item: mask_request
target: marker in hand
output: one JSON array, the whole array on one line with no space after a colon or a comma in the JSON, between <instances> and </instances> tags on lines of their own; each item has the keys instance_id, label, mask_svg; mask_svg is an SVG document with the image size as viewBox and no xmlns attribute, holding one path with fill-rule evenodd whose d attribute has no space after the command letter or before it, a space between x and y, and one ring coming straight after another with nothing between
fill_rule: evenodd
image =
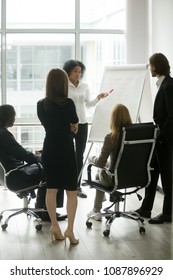
<instances>
[{"instance_id":1,"label":"marker in hand","mask_svg":"<svg viewBox=\"0 0 173 280\"><path fill-rule=\"evenodd\" d=\"M113 89L110 90L110 91L105 94L105 98L107 96L115 90Z\"/></svg>"},{"instance_id":2,"label":"marker in hand","mask_svg":"<svg viewBox=\"0 0 173 280\"><path fill-rule=\"evenodd\" d=\"M111 89L108 93L109 94L113 92L114 90L115 89Z\"/></svg>"},{"instance_id":3,"label":"marker in hand","mask_svg":"<svg viewBox=\"0 0 173 280\"><path fill-rule=\"evenodd\" d=\"M97 96L97 97L99 100L106 97L115 90L113 89L112 89L108 92L102 93Z\"/></svg>"}]
</instances>

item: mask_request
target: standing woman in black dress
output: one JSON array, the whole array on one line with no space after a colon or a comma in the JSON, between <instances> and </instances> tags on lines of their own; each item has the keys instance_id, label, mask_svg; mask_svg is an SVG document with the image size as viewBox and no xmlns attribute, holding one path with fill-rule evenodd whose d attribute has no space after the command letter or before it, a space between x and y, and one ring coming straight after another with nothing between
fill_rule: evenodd
<instances>
[{"instance_id":1,"label":"standing woman in black dress","mask_svg":"<svg viewBox=\"0 0 173 280\"><path fill-rule=\"evenodd\" d=\"M71 132L77 133L78 125L78 118L76 112L75 106L72 100L68 98L68 78L65 72L60 69L53 69L48 73L46 85L46 95L44 99L37 102L37 115L44 128L46 133L43 146L42 159L45 175L47 183L46 202L47 209L51 220L52 225L50 231L52 236L57 240L64 240L65 238L69 238L70 243L74 245L78 243L78 239L75 238L73 231L75 217L77 206L77 169L74 146ZM62 189L66 190L67 198L67 204L68 226L63 236L56 217L56 197L58 189Z\"/></svg>"}]
</instances>

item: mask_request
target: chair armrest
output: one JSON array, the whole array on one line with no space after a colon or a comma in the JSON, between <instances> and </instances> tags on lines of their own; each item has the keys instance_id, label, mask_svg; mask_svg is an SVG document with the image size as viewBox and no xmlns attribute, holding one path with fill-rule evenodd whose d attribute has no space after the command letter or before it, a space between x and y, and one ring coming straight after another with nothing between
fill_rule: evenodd
<instances>
[{"instance_id":1,"label":"chair armrest","mask_svg":"<svg viewBox=\"0 0 173 280\"><path fill-rule=\"evenodd\" d=\"M42 164L39 162L35 162L37 163L29 163L23 164L11 170L5 174L6 180L6 184L8 188L9 189L14 192L21 198L25 196L29 193L30 193L32 198L36 198L34 190L45 186L46 184L45 179L44 181L44 176ZM21 174L22 176L20 177L24 179L24 183L25 182L23 186L21 185L22 181L18 184L15 180L13 182L13 180L16 175L19 179ZM25 181L27 181L27 176L30 176L30 178L34 178L32 181L28 180L28 185ZM23 176L25 173L24 177Z\"/></svg>"},{"instance_id":2,"label":"chair armrest","mask_svg":"<svg viewBox=\"0 0 173 280\"><path fill-rule=\"evenodd\" d=\"M90 163L92 164L89 164L87 168L87 172L88 182L91 182L92 180L92 174L91 176L92 171L92 167L94 167L101 170L108 170L104 167L102 167L102 168L95 165L96 164Z\"/></svg>"},{"instance_id":3,"label":"chair armrest","mask_svg":"<svg viewBox=\"0 0 173 280\"><path fill-rule=\"evenodd\" d=\"M12 169L4 174L6 177L10 175L10 173L18 170L22 170L21 169L31 165L36 164L38 167L41 173L43 173L43 167L41 163L39 162L35 162L37 163L27 163L19 166L13 169Z\"/></svg>"},{"instance_id":4,"label":"chair armrest","mask_svg":"<svg viewBox=\"0 0 173 280\"><path fill-rule=\"evenodd\" d=\"M95 168L95 165L93 164L89 164L87 168L87 174L88 182L91 182L92 180L91 172L92 170L93 165Z\"/></svg>"}]
</instances>

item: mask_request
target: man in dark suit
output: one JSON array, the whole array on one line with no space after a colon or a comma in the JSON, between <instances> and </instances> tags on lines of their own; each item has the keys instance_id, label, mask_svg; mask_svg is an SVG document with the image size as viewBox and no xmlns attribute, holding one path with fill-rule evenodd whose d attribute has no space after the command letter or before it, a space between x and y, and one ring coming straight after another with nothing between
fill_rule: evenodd
<instances>
[{"instance_id":1,"label":"man in dark suit","mask_svg":"<svg viewBox=\"0 0 173 280\"><path fill-rule=\"evenodd\" d=\"M15 113L14 107L10 105L6 104L0 106L0 161L2 165L6 172L7 172L23 164L24 161L31 164L40 161L40 156L34 154L26 150L17 142L12 134L8 129L8 128L13 126L15 119ZM46 189L47 188L43 187L38 189L36 200L36 208L45 208L45 201ZM38 176L40 176L39 172L33 171L30 177L26 176L22 177L25 182L22 181L22 188L24 183L28 184L29 181L32 184L36 179L38 182ZM62 191L58 192L57 199L57 207L63 207L64 192ZM48 213L45 211L38 214L44 220L50 220ZM57 212L57 220L60 221L66 219L68 215L62 215ZM21 177L16 176L14 184L18 186L21 185ZM0 173L3 175L3 172Z\"/></svg>"},{"instance_id":2,"label":"man in dark suit","mask_svg":"<svg viewBox=\"0 0 173 280\"><path fill-rule=\"evenodd\" d=\"M166 57L161 53L156 53L151 56L149 60L150 70L152 77L156 77L158 79L156 83L158 90L155 99L153 113L153 118L155 123L159 126L160 132L157 139L156 143L155 154L152 161L152 166L154 169L151 173L151 182L149 186L146 190L145 197L140 208L136 210L142 217L150 218L156 192L159 175L160 173L164 198L163 203L162 213L148 221L151 224L159 224L172 221L172 200L173 178L173 79L170 75L170 66L168 61Z\"/></svg>"}]
</instances>

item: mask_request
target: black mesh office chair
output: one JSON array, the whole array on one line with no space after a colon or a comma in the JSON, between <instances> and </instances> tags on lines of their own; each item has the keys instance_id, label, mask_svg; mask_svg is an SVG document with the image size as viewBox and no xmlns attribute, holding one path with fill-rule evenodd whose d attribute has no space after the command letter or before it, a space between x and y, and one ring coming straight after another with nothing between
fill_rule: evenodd
<instances>
[{"instance_id":1,"label":"black mesh office chair","mask_svg":"<svg viewBox=\"0 0 173 280\"><path fill-rule=\"evenodd\" d=\"M22 208L12 209L6 209L0 212L0 221L2 220L3 216L4 213L8 211L13 212L14 212L6 218L4 222L1 226L4 231L8 226L8 221L13 217L20 214L24 213L28 216L32 216L36 218L37 224L35 227L38 232L42 229L42 221L38 215L37 214L38 212L47 211L43 209L39 209L31 208L29 206L31 199L36 197L35 190L46 185L42 175L43 174L42 165L39 163L35 164L25 164L13 169L6 173L1 163L1 171L3 170L4 179L4 183L7 188L8 189L13 192L21 199L23 199L23 206ZM26 176L28 176L28 180L26 182ZM16 178L18 178L18 183L16 183ZM32 177L30 172L33 172ZM30 168L29 169L26 167L30 166ZM34 170L38 172L34 172L34 171Z\"/></svg>"},{"instance_id":2,"label":"black mesh office chair","mask_svg":"<svg viewBox=\"0 0 173 280\"><path fill-rule=\"evenodd\" d=\"M95 216L104 217L106 218L106 228L103 232L104 236L109 236L112 223L116 218L122 217L134 220L139 224L139 233L145 233L144 220L138 213L131 211L125 211L125 206L123 211L119 211L120 202L126 202L126 196L136 193L139 200L143 198L137 193L141 188L146 188L149 184L151 179L150 172L151 170L150 163L153 153L155 145L156 138L158 133L158 128L152 123L141 123L139 124L135 124L124 126L122 129L119 146L120 147L115 165L114 174L114 186L109 188L101 184L99 180L92 180L93 170L94 164L89 164L87 168L88 175L87 182L91 187L107 193L110 195L110 202L113 202L109 207L105 208L103 213L94 214L87 219L86 224L88 228L92 228L92 222L89 220ZM114 210L110 212L110 208L114 205Z\"/></svg>"}]
</instances>

